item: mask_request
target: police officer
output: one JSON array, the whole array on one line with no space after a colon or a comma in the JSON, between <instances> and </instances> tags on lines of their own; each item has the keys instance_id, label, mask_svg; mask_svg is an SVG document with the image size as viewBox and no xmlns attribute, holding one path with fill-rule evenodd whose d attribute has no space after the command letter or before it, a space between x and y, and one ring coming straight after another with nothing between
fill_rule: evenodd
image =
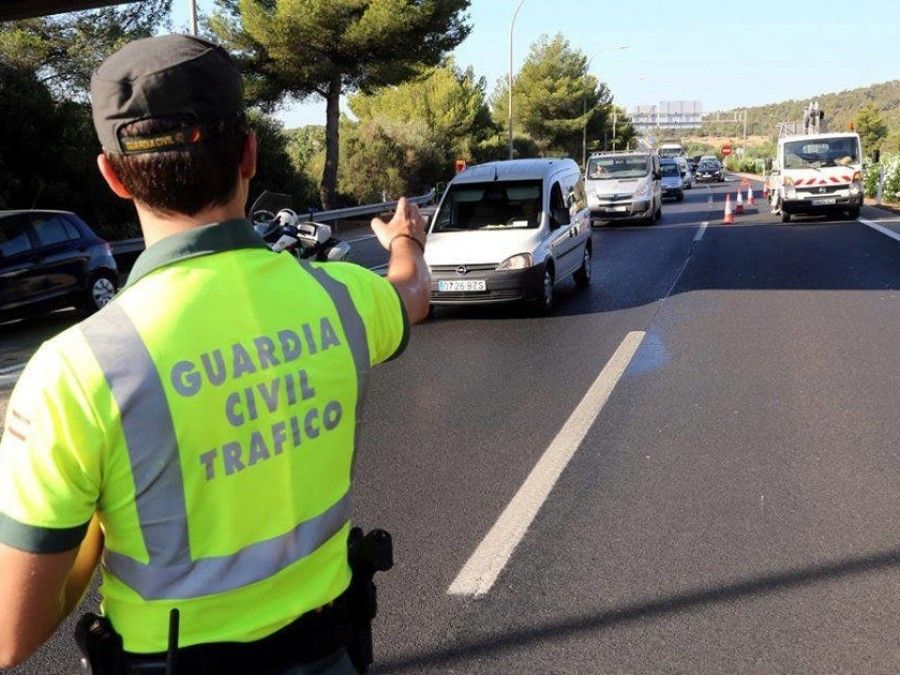
<instances>
[{"instance_id":1,"label":"police officer","mask_svg":"<svg viewBox=\"0 0 900 675\"><path fill-rule=\"evenodd\" d=\"M409 326L428 314L429 276L423 259L424 228L416 207L402 200L391 222L373 220L373 230L390 255L387 280L351 263L304 264L270 251L245 218L248 187L256 169L257 139L246 123L240 76L224 50L196 38L173 35L132 42L108 59L92 78L93 120L104 151L97 159L101 173L117 196L134 201L147 245L121 293L101 311L44 344L29 362L10 399L0 456L0 666L21 662L47 639L84 593L103 541L85 535L94 517L105 540L102 566L104 613L121 639L127 668L154 661L166 648L169 610L180 610L179 661L182 672L349 672L341 602L350 581L347 552L356 432L370 368L398 355L407 343Z\"/></svg>"}]
</instances>

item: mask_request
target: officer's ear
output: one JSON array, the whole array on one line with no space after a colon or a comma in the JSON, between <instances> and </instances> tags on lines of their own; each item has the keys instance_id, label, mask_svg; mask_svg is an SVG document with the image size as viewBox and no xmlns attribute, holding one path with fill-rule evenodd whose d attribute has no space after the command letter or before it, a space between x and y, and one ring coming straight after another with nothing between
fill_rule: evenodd
<instances>
[{"instance_id":1,"label":"officer's ear","mask_svg":"<svg viewBox=\"0 0 900 675\"><path fill-rule=\"evenodd\" d=\"M240 166L241 178L249 181L255 176L257 164L257 136L252 129L247 135L242 154Z\"/></svg>"},{"instance_id":2,"label":"officer's ear","mask_svg":"<svg viewBox=\"0 0 900 675\"><path fill-rule=\"evenodd\" d=\"M101 174L113 192L121 198L130 200L134 198L121 181L118 176L108 157L102 152L97 159L98 166Z\"/></svg>"}]
</instances>

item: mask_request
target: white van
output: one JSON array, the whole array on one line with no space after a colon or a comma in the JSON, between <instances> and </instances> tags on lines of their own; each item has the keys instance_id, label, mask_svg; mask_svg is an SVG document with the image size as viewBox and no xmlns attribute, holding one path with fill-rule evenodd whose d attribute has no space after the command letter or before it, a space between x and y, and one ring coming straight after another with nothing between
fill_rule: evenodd
<instances>
[{"instance_id":1,"label":"white van","mask_svg":"<svg viewBox=\"0 0 900 675\"><path fill-rule=\"evenodd\" d=\"M590 156L586 170L585 181L589 208L593 218L605 220L620 218L636 218L648 223L658 220L662 213L661 175L658 155L651 151L596 152Z\"/></svg>"},{"instance_id":2,"label":"white van","mask_svg":"<svg viewBox=\"0 0 900 675\"><path fill-rule=\"evenodd\" d=\"M589 212L579 168L572 159L523 159L488 163L467 168L451 181L431 222L424 254L432 274L431 301L433 305L496 303L534 300L543 313L553 308L555 285L572 274L579 287L590 283L592 246Z\"/></svg>"}]
</instances>

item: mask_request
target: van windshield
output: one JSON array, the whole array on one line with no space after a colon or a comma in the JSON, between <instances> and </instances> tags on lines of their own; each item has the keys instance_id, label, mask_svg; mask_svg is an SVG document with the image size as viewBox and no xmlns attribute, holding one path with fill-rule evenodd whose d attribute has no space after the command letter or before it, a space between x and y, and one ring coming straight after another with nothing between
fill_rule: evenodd
<instances>
[{"instance_id":1,"label":"van windshield","mask_svg":"<svg viewBox=\"0 0 900 675\"><path fill-rule=\"evenodd\" d=\"M588 166L587 175L588 180L625 179L642 177L648 175L648 158L644 156L626 156L624 157L598 157L590 159Z\"/></svg>"},{"instance_id":2,"label":"van windshield","mask_svg":"<svg viewBox=\"0 0 900 675\"><path fill-rule=\"evenodd\" d=\"M859 150L857 138L851 137L831 138L825 137L788 142L784 143L784 152L785 168L814 168L844 166L859 163Z\"/></svg>"},{"instance_id":3,"label":"van windshield","mask_svg":"<svg viewBox=\"0 0 900 675\"><path fill-rule=\"evenodd\" d=\"M540 224L542 209L542 181L509 181L505 182L475 183L451 185L445 197L432 230L436 232L538 228Z\"/></svg>"}]
</instances>

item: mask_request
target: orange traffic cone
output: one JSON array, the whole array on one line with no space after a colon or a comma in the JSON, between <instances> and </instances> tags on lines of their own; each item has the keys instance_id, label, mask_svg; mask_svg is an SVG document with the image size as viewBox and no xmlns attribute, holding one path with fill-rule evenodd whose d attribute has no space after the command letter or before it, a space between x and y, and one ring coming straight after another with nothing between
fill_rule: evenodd
<instances>
[{"instance_id":1,"label":"orange traffic cone","mask_svg":"<svg viewBox=\"0 0 900 675\"><path fill-rule=\"evenodd\" d=\"M756 206L755 201L753 193L752 184L748 187L747 202L748 206Z\"/></svg>"},{"instance_id":2,"label":"orange traffic cone","mask_svg":"<svg viewBox=\"0 0 900 675\"><path fill-rule=\"evenodd\" d=\"M732 212L732 208L730 194L727 194L726 198L723 224L735 224L734 216Z\"/></svg>"},{"instance_id":3,"label":"orange traffic cone","mask_svg":"<svg viewBox=\"0 0 900 675\"><path fill-rule=\"evenodd\" d=\"M744 209L742 194L740 190L737 191L736 200L735 213L739 214L743 213Z\"/></svg>"}]
</instances>

